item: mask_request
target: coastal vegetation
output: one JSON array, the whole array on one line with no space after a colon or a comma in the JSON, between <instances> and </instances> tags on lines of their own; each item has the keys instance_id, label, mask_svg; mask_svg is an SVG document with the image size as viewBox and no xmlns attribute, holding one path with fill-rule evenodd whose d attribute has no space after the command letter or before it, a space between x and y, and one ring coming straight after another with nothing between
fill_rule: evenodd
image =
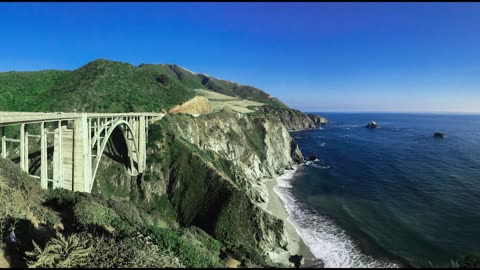
<instances>
[{"instance_id":1,"label":"coastal vegetation","mask_svg":"<svg viewBox=\"0 0 480 270\"><path fill-rule=\"evenodd\" d=\"M65 190L42 190L38 180L30 177L11 161L2 159L0 167L2 200L1 234L2 238L1 254L9 266L60 267L223 267L231 260L238 261L242 267L266 267L288 265L289 250L284 234L283 221L270 215L257 205L265 200L258 185L259 179L273 177L292 165L303 161L303 157L279 118L260 111L251 110L247 115L234 110L255 104L288 109L284 104L259 89L196 74L175 65L143 65L136 67L129 64L105 60L96 60L74 71L11 72L0 74L2 95L11 102L1 103L0 111L51 111L104 112L167 111L177 106L177 114L168 114L162 121L150 126L148 143L147 172L139 178L133 178L128 175L123 165L107 158L102 159L92 194L75 193ZM227 96L239 103L221 108L217 102L215 110L210 111L207 98L194 98L200 89L205 94ZM272 261L268 253L285 253L283 261ZM204 109L198 117L186 115L183 111Z\"/></svg>"}]
</instances>

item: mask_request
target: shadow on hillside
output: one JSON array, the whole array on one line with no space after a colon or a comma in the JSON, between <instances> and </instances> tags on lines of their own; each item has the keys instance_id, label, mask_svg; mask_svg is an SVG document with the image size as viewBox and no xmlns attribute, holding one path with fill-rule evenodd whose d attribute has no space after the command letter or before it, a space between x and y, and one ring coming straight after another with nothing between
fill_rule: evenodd
<instances>
[{"instance_id":1,"label":"shadow on hillside","mask_svg":"<svg viewBox=\"0 0 480 270\"><path fill-rule=\"evenodd\" d=\"M24 268L28 267L26 260L25 252L34 250L33 240L43 249L50 239L55 236L55 230L41 224L37 228L30 220L22 219L15 221L12 219L7 222L6 228L11 228L15 222L15 227L14 231L16 238L15 242L10 241L10 239L6 240L5 256L12 268Z\"/></svg>"}]
</instances>

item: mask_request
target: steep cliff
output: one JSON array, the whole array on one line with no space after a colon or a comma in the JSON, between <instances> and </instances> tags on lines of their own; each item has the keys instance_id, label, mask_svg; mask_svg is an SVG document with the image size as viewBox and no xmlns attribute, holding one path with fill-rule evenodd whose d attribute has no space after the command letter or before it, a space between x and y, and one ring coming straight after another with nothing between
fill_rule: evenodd
<instances>
[{"instance_id":1,"label":"steep cliff","mask_svg":"<svg viewBox=\"0 0 480 270\"><path fill-rule=\"evenodd\" d=\"M182 114L167 116L150 127L147 163L148 167L146 174L141 179L126 179L123 172L102 168L109 172L96 182L96 189L105 193L107 189L113 192L108 195L125 196L154 206L166 194L176 212L178 222L183 226L197 226L222 242L238 256L254 260L258 256L263 257L267 253L288 253L289 248L286 237L283 222L261 209L258 204L264 202L267 195L261 182L276 176L296 164L303 162L302 154L282 123L274 117L243 114L226 108L220 112L194 117Z\"/></svg>"},{"instance_id":2,"label":"steep cliff","mask_svg":"<svg viewBox=\"0 0 480 270\"><path fill-rule=\"evenodd\" d=\"M306 114L314 123L314 124L318 126L319 125L324 125L328 123L328 119L319 115L315 114Z\"/></svg>"},{"instance_id":3,"label":"steep cliff","mask_svg":"<svg viewBox=\"0 0 480 270\"><path fill-rule=\"evenodd\" d=\"M180 221L183 225L196 225L223 241L234 246L258 247L265 252L286 246L283 228L283 222L261 210L255 203L263 202L265 195L261 185L262 179L271 178L283 172L283 170L303 161L301 153L284 126L276 118L248 116L225 108L220 112L195 118L184 115L168 117L152 127L149 148L149 172L145 177L144 188L146 200L152 200L153 196L160 196L165 190L176 210ZM159 188L153 179L159 179L164 186ZM156 188L149 187L152 183Z\"/></svg>"},{"instance_id":4,"label":"steep cliff","mask_svg":"<svg viewBox=\"0 0 480 270\"><path fill-rule=\"evenodd\" d=\"M272 115L279 118L282 123L286 126L288 130L298 130L316 128L318 125L326 123L328 120L325 118L318 115L308 114L302 113L301 111L293 109L273 107L271 106L262 106L254 108L258 111L264 113L267 115Z\"/></svg>"}]
</instances>

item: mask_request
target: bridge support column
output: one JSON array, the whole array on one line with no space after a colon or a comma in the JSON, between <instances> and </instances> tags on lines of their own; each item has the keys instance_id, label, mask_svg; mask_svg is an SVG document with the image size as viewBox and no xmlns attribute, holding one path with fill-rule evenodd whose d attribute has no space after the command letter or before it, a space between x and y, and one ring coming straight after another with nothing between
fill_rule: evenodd
<instances>
[{"instance_id":1,"label":"bridge support column","mask_svg":"<svg viewBox=\"0 0 480 270\"><path fill-rule=\"evenodd\" d=\"M138 142L137 137L138 139L139 124L137 120L137 117L133 117L131 118L129 123L131 128L130 132L125 132L124 136L125 136L128 145L129 151L129 155L131 162L131 172L130 170L131 175L138 175L138 173L140 173L139 165L140 167L140 160L137 158L139 149L138 148ZM136 168L133 164L134 163L138 163L137 164ZM128 130L128 126L126 129ZM129 137L132 136L134 137Z\"/></svg>"},{"instance_id":2,"label":"bridge support column","mask_svg":"<svg viewBox=\"0 0 480 270\"><path fill-rule=\"evenodd\" d=\"M20 165L21 169L27 172L28 172L28 133L26 130L26 126L25 124L21 124L20 129L20 150L19 148L20 156Z\"/></svg>"},{"instance_id":3,"label":"bridge support column","mask_svg":"<svg viewBox=\"0 0 480 270\"><path fill-rule=\"evenodd\" d=\"M2 127L2 131L1 144L2 149L1 156L2 158L6 158L7 156L6 142L5 127Z\"/></svg>"},{"instance_id":4,"label":"bridge support column","mask_svg":"<svg viewBox=\"0 0 480 270\"><path fill-rule=\"evenodd\" d=\"M48 170L47 161L48 163L47 154L47 136L45 126L45 122L41 122L41 151L41 172L40 170L41 177L40 175L41 182L41 186L44 190L48 188L48 173L47 168Z\"/></svg>"},{"instance_id":5,"label":"bridge support column","mask_svg":"<svg viewBox=\"0 0 480 270\"><path fill-rule=\"evenodd\" d=\"M139 156L138 165L139 173L143 173L145 171L146 167L146 117L144 116L140 116L139 118L138 133L138 140L138 144L137 148L139 152Z\"/></svg>"},{"instance_id":6,"label":"bridge support column","mask_svg":"<svg viewBox=\"0 0 480 270\"><path fill-rule=\"evenodd\" d=\"M73 181L73 191L87 192L91 192L92 182L92 172L91 149L88 143L90 134L88 128L87 115L86 113L82 113L80 118L74 120L74 149L73 162L74 166Z\"/></svg>"},{"instance_id":7,"label":"bridge support column","mask_svg":"<svg viewBox=\"0 0 480 270\"><path fill-rule=\"evenodd\" d=\"M53 188L63 188L63 166L64 168L63 161L63 144L62 146L63 138L61 121L59 121L58 120L56 129L54 135L54 145L53 168Z\"/></svg>"}]
</instances>

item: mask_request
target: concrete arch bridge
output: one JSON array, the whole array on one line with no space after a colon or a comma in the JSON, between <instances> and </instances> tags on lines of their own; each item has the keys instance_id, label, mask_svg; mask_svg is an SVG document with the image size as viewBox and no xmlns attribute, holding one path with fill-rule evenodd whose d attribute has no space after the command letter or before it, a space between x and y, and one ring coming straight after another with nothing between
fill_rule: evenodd
<instances>
[{"instance_id":1,"label":"concrete arch bridge","mask_svg":"<svg viewBox=\"0 0 480 270\"><path fill-rule=\"evenodd\" d=\"M146 168L146 143L148 139L148 125L163 118L164 114L160 113L48 113L26 112L0 112L1 144L1 157L19 161L20 167L33 176L40 179L42 188L62 188L74 191L91 192L101 159L109 145L110 140L114 134L120 134L126 148L128 162L126 162L128 173L132 176L136 176L144 172ZM34 164L28 164L35 150L39 157L35 168ZM39 172L39 175L33 175L33 172ZM36 143L30 143L34 138ZM52 158L49 162L49 154ZM51 142L49 147L47 141Z\"/></svg>"}]
</instances>

